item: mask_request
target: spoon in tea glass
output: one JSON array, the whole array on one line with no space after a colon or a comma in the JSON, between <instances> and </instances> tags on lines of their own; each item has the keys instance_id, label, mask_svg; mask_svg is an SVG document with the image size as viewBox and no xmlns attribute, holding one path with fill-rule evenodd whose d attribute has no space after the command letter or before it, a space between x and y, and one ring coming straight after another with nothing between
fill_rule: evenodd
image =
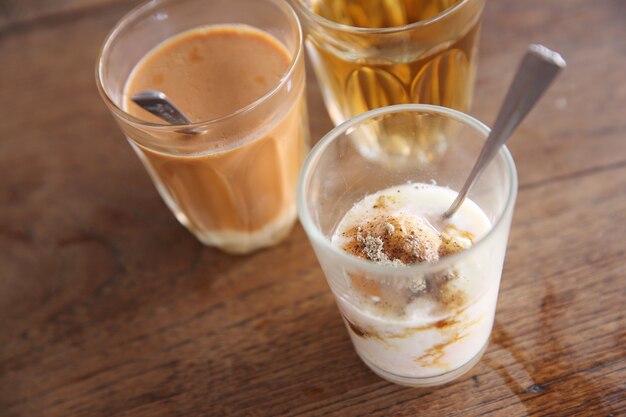
<instances>
[{"instance_id":1,"label":"spoon in tea glass","mask_svg":"<svg viewBox=\"0 0 626 417\"><path fill-rule=\"evenodd\" d=\"M131 100L145 110L167 122L172 125L190 125L192 122L163 92L156 90L144 90L132 96Z\"/></svg>"},{"instance_id":2,"label":"spoon in tea glass","mask_svg":"<svg viewBox=\"0 0 626 417\"><path fill-rule=\"evenodd\" d=\"M517 127L535 105L539 99L566 65L565 60L557 53L541 45L532 44L529 48L520 65L498 114L493 128L488 136L476 162L469 176L452 204L443 215L444 218L451 218L463 203L468 193L485 168L499 150L508 140Z\"/></svg>"}]
</instances>

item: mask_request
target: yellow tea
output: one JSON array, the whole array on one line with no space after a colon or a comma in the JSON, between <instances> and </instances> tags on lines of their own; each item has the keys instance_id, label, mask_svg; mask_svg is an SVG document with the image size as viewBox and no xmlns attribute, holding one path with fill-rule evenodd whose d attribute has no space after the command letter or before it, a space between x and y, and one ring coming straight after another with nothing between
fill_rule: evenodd
<instances>
[{"instance_id":1,"label":"yellow tea","mask_svg":"<svg viewBox=\"0 0 626 417\"><path fill-rule=\"evenodd\" d=\"M313 0L309 9L321 17L344 26L332 25L318 25L314 22L309 22L308 48L325 96L325 100L334 123L338 124L360 113L380 107L395 104L418 103L441 105L465 112L469 110L476 67L475 52L484 0L460 2L456 0Z\"/></svg>"},{"instance_id":2,"label":"yellow tea","mask_svg":"<svg viewBox=\"0 0 626 417\"><path fill-rule=\"evenodd\" d=\"M454 5L460 0L318 0L313 3L313 10L319 15L331 21L345 25L366 28L381 28L405 25L434 17Z\"/></svg>"}]
</instances>

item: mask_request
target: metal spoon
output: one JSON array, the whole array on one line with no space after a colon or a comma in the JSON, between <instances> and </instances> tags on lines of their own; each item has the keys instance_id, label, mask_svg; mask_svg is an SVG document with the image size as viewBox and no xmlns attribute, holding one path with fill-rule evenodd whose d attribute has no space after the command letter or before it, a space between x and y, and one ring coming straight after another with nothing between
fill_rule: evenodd
<instances>
[{"instance_id":1,"label":"metal spoon","mask_svg":"<svg viewBox=\"0 0 626 417\"><path fill-rule=\"evenodd\" d=\"M180 110L173 103L163 92L155 90L144 90L134 95L131 100L144 109L172 125L188 125L192 123L190 119Z\"/></svg>"},{"instance_id":2,"label":"metal spoon","mask_svg":"<svg viewBox=\"0 0 626 417\"><path fill-rule=\"evenodd\" d=\"M507 141L513 132L533 107L559 73L566 65L564 59L557 53L541 45L530 45L529 49L519 67L492 129L468 178L449 209L444 213L443 218L450 218L462 204L474 183L497 152Z\"/></svg>"}]
</instances>

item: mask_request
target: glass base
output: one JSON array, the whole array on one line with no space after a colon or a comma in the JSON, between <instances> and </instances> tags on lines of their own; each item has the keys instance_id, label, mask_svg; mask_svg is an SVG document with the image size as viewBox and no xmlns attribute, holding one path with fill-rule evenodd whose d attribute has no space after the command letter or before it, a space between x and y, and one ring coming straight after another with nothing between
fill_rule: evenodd
<instances>
[{"instance_id":1,"label":"glass base","mask_svg":"<svg viewBox=\"0 0 626 417\"><path fill-rule=\"evenodd\" d=\"M287 211L282 214L275 220L259 230L252 232L237 232L233 231L221 232L202 232L186 226L189 222L184 219L179 221L184 225L205 245L215 247L227 253L235 255L245 255L260 249L276 245L286 238L290 233L296 221L296 212L295 207L290 207Z\"/></svg>"},{"instance_id":2,"label":"glass base","mask_svg":"<svg viewBox=\"0 0 626 417\"><path fill-rule=\"evenodd\" d=\"M397 375L383 370L380 368L374 365L359 354L360 359L376 374L391 383L411 387L431 387L445 384L460 377L469 371L479 362L485 351L488 345L488 341L472 359L462 366L456 369L437 376L427 377L409 377Z\"/></svg>"}]
</instances>

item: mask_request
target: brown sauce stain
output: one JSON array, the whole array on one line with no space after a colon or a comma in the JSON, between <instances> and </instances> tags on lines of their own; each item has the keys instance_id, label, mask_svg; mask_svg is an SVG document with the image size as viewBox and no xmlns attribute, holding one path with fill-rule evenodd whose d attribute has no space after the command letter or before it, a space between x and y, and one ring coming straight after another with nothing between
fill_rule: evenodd
<instances>
[{"instance_id":1,"label":"brown sauce stain","mask_svg":"<svg viewBox=\"0 0 626 417\"><path fill-rule=\"evenodd\" d=\"M435 345L425 351L427 352L414 359L419 365L426 367L435 367L443 369L449 369L450 365L442 361L446 348L468 336L467 330L474 326L485 318L482 315L481 317L464 325L462 321L457 321L450 324L446 323L442 323L447 331L444 330L444 334L448 335L448 340ZM434 324L437 325L442 322L438 322ZM459 328L454 328L457 324Z\"/></svg>"},{"instance_id":2,"label":"brown sauce stain","mask_svg":"<svg viewBox=\"0 0 626 417\"><path fill-rule=\"evenodd\" d=\"M400 339L407 338L411 336L417 332L437 329L442 330L450 328L457 325L462 324L458 319L458 315L454 315L456 316L450 318L444 319L428 325L407 328L404 333L394 335L386 336L389 338L396 339Z\"/></svg>"},{"instance_id":3,"label":"brown sauce stain","mask_svg":"<svg viewBox=\"0 0 626 417\"><path fill-rule=\"evenodd\" d=\"M449 346L457 342L467 335L456 335L455 337L444 342L437 344L430 348L426 350L426 353L414 359L418 364L424 367L435 367L445 369L449 369L449 364L441 362L445 353L445 349Z\"/></svg>"},{"instance_id":4,"label":"brown sauce stain","mask_svg":"<svg viewBox=\"0 0 626 417\"><path fill-rule=\"evenodd\" d=\"M385 342L390 339L405 339L421 331L435 330L436 329L446 333L453 332L452 339L445 343L446 346L455 342L466 336L461 334L482 320L483 317L464 325L463 321L458 318L465 310L460 310L452 317L440 320L428 325L406 328L404 332L396 334L390 334L382 335L374 331L366 329L356 324L344 316L343 316L349 327L356 336L366 339L370 338ZM430 349L437 348L437 346Z\"/></svg>"},{"instance_id":5,"label":"brown sauce stain","mask_svg":"<svg viewBox=\"0 0 626 417\"><path fill-rule=\"evenodd\" d=\"M378 333L366 330L349 320L344 316L344 318L349 327L356 336L366 339L370 338L378 340L382 342L385 342L384 338L379 335Z\"/></svg>"},{"instance_id":6,"label":"brown sauce stain","mask_svg":"<svg viewBox=\"0 0 626 417\"><path fill-rule=\"evenodd\" d=\"M441 329L453 326L459 324L460 324L460 322L456 320L452 319L446 319L436 322L434 325L435 328Z\"/></svg>"}]
</instances>

